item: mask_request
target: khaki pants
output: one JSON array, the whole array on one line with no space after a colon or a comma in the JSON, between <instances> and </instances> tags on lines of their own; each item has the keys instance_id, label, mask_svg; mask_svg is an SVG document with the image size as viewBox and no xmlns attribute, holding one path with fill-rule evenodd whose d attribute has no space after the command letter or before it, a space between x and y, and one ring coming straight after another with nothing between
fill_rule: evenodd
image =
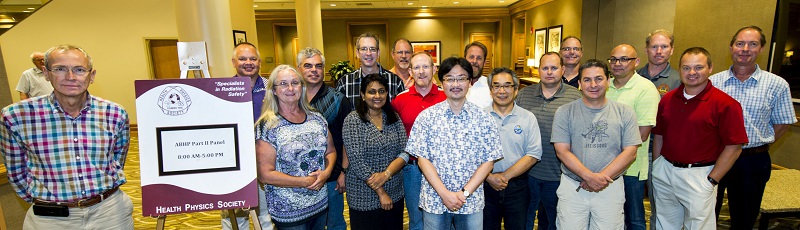
<instances>
[{"instance_id":1,"label":"khaki pants","mask_svg":"<svg viewBox=\"0 0 800 230\"><path fill-rule=\"evenodd\" d=\"M28 209L23 225L23 230L48 229L54 229L58 230L73 229L101 230L112 229L134 229L132 214L133 208L132 200L123 191L119 190L112 195L107 199L90 207L84 208L69 208L70 213L68 217L38 216L33 213L33 208Z\"/></svg>"}]
</instances>

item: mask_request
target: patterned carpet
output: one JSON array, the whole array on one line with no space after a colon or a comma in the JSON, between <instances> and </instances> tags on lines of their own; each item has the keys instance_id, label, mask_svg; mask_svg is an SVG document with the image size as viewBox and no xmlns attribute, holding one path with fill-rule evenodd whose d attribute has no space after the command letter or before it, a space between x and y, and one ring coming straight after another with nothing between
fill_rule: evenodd
<instances>
[{"instance_id":1,"label":"patterned carpet","mask_svg":"<svg viewBox=\"0 0 800 230\"><path fill-rule=\"evenodd\" d=\"M146 217L142 216L141 204L140 169L138 141L138 137L136 132L132 132L131 144L125 170L128 181L129 182L121 187L131 198L134 204L134 210L133 214L135 227L137 229L155 229L157 219L154 217ZM208 212L198 212L185 214L169 215L166 220L165 229L221 229L219 211L210 211ZM769 229L781 230L800 229L800 221L796 218L778 218L773 220ZM723 208L718 225L718 229L730 229L730 220L728 214L727 205L723 205ZM650 217L649 205L649 201L645 198L646 219ZM406 212L404 212L404 228L408 230L408 217ZM349 223L347 206L345 203L345 220Z\"/></svg>"}]
</instances>

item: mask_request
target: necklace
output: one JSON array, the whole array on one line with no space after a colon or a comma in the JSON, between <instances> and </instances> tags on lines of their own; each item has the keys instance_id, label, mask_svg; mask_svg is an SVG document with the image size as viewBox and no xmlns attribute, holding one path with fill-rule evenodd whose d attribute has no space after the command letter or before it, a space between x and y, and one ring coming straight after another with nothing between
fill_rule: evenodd
<instances>
[{"instance_id":1,"label":"necklace","mask_svg":"<svg viewBox=\"0 0 800 230\"><path fill-rule=\"evenodd\" d=\"M382 131L382 114L381 114L374 116L368 113L368 116L369 118L375 126L379 131ZM376 119L377 116L377 121Z\"/></svg>"}]
</instances>

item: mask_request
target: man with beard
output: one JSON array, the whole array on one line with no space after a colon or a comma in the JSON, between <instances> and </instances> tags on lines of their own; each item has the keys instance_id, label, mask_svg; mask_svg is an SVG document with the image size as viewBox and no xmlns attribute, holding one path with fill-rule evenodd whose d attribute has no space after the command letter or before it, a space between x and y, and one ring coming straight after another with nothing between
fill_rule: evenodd
<instances>
[{"instance_id":1,"label":"man with beard","mask_svg":"<svg viewBox=\"0 0 800 230\"><path fill-rule=\"evenodd\" d=\"M394 41L394 45L392 49L392 57L394 61L394 67L388 71L394 73L403 80L405 88L408 89L412 87L414 83L411 73L409 61L413 52L411 44L406 38L400 38Z\"/></svg>"},{"instance_id":2,"label":"man with beard","mask_svg":"<svg viewBox=\"0 0 800 230\"><path fill-rule=\"evenodd\" d=\"M251 86L253 110L253 116L254 122L261 116L261 109L265 95L265 85L266 79L260 76L260 62L261 64L260 54L256 47L250 43L244 42L236 45L233 51L232 63L237 72L234 77L247 77L251 79ZM258 193L259 198L258 217L263 229L273 229L270 216L267 210L265 196L265 192L262 186L259 186ZM249 229L249 219L248 212L238 209L235 212L238 228L244 230ZM221 221L223 229L232 229L228 210L221 210Z\"/></svg>"},{"instance_id":3,"label":"man with beard","mask_svg":"<svg viewBox=\"0 0 800 230\"><path fill-rule=\"evenodd\" d=\"M717 214L721 207L725 189L728 189L728 202L731 218L731 229L752 229L760 210L760 206L766 184L769 180L771 172L771 159L768 151L771 144L778 140L788 129L789 124L797 122L788 83L781 77L761 69L756 62L758 55L763 51L766 40L762 30L756 26L748 26L738 30L731 40L730 48L733 65L727 70L717 73L710 77L712 84L738 101L741 105L744 112L745 127L749 142L742 147L742 153L731 169L720 181L717 196Z\"/></svg>"},{"instance_id":4,"label":"man with beard","mask_svg":"<svg viewBox=\"0 0 800 230\"><path fill-rule=\"evenodd\" d=\"M442 62L438 74L439 80L443 83L446 100L432 106L421 112L414 124L405 151L418 158L419 167L426 179L422 183L419 206L423 209L424 229L447 229L452 226L456 229L482 229L484 200L483 181L492 169L495 161L503 156L497 128L489 114L473 104L465 101L472 69L469 62L463 58L449 57Z\"/></svg>"},{"instance_id":5,"label":"man with beard","mask_svg":"<svg viewBox=\"0 0 800 230\"><path fill-rule=\"evenodd\" d=\"M446 96L444 92L436 86L433 80L433 76L437 69L432 60L432 56L426 52L416 52L411 58L410 62L414 83L408 90L398 95L391 103L404 125L407 135L411 133L413 125L418 115L425 109L445 100ZM409 218L409 230L420 230L423 228L422 217L422 212L419 207L419 203L422 179L422 175L418 166L418 158L410 156L409 160L403 171L405 200Z\"/></svg>"},{"instance_id":6,"label":"man with beard","mask_svg":"<svg viewBox=\"0 0 800 230\"><path fill-rule=\"evenodd\" d=\"M324 116L327 122L329 130L332 136L337 155L333 171L327 180L328 206L327 229L336 230L343 230L348 227L343 216L344 208L344 199L342 194L345 190L345 177L342 170L348 166L347 161L342 149L343 144L342 131L344 120L351 110L350 105L341 93L328 86L324 83L325 57L318 49L308 47L298 52L297 57L298 69L306 83L306 94L310 104Z\"/></svg>"},{"instance_id":7,"label":"man with beard","mask_svg":"<svg viewBox=\"0 0 800 230\"><path fill-rule=\"evenodd\" d=\"M489 88L488 82L486 77L481 75L486 61L487 53L487 47L483 44L477 41L467 44L464 51L464 55L471 65L473 75L470 78L470 87L466 97L469 102L476 104L479 108L484 108L491 105L492 101Z\"/></svg>"},{"instance_id":8,"label":"man with beard","mask_svg":"<svg viewBox=\"0 0 800 230\"><path fill-rule=\"evenodd\" d=\"M540 162L533 166L528 173L528 182L530 190L530 200L525 229L533 229L535 216L538 220L538 229L545 230L556 230L556 209L558 202L556 191L560 183L561 174L560 163L556 155L556 151L551 141L552 126L556 110L563 105L581 98L581 92L575 87L571 87L562 81L564 67L560 54L556 52L548 52L541 56L538 70L541 80L539 84L529 86L521 89L516 101L519 106L531 112L536 116L541 133L542 156Z\"/></svg>"},{"instance_id":9,"label":"man with beard","mask_svg":"<svg viewBox=\"0 0 800 230\"><path fill-rule=\"evenodd\" d=\"M580 74L579 68L581 59L583 54L582 49L582 44L579 38L572 36L568 36L562 40L560 53L563 58L564 72L562 79L564 82L576 88L579 86Z\"/></svg>"},{"instance_id":10,"label":"man with beard","mask_svg":"<svg viewBox=\"0 0 800 230\"><path fill-rule=\"evenodd\" d=\"M377 61L379 57L379 41L377 35L370 33L364 33L357 38L355 44L356 50L356 55L359 59L360 63L360 68L353 72L344 75L337 81L336 90L345 95L346 98L349 99L351 108L355 108L356 103L360 101L360 87L361 77L369 74L378 73L387 79L389 84L388 94L390 103L396 95L406 90L403 80L393 73L383 68Z\"/></svg>"}]
</instances>

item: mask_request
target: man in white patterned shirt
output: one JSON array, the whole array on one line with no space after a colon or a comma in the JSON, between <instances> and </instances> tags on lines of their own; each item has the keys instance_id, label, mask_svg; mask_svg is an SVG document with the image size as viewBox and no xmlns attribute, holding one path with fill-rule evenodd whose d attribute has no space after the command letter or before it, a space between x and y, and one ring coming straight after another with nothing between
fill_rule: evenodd
<instances>
[{"instance_id":1,"label":"man in white patterned shirt","mask_svg":"<svg viewBox=\"0 0 800 230\"><path fill-rule=\"evenodd\" d=\"M789 85L784 79L774 74L760 69L756 62L758 55L763 51L766 40L762 30L756 26L749 26L739 29L730 42L730 47L733 64L728 70L712 75L710 79L713 85L738 101L742 106L746 131L749 142L745 144L739 157L730 170L719 182L716 210L717 216L721 207L725 189L728 189L728 202L731 218L731 229L752 229L758 215L765 186L770 177L771 169L771 162L769 154L769 145L780 138L788 129L788 125L796 122L795 113L791 100Z\"/></svg>"},{"instance_id":2,"label":"man in white patterned shirt","mask_svg":"<svg viewBox=\"0 0 800 230\"><path fill-rule=\"evenodd\" d=\"M355 108L355 104L360 100L360 84L362 76L375 73L379 73L388 80L389 86L388 92L389 102L398 94L406 90L403 80L395 74L383 68L378 62L380 48L379 47L379 41L377 35L369 33L364 33L357 38L355 44L357 56L361 65L359 69L351 73L346 74L338 80L335 89L345 95L351 104L351 108Z\"/></svg>"},{"instance_id":3,"label":"man in white patterned shirt","mask_svg":"<svg viewBox=\"0 0 800 230\"><path fill-rule=\"evenodd\" d=\"M472 69L467 59L451 57L444 60L441 64L438 76L443 85L447 99L421 112L414 124L405 151L417 157L419 167L425 178L422 183L422 190L420 194L420 206L424 212L423 215L424 229L448 229L453 226L457 229L483 229L484 194L483 181L493 169L494 161L503 157L498 130L490 115L474 104L466 100L465 96L470 87L469 79L472 74Z\"/></svg>"}]
</instances>

